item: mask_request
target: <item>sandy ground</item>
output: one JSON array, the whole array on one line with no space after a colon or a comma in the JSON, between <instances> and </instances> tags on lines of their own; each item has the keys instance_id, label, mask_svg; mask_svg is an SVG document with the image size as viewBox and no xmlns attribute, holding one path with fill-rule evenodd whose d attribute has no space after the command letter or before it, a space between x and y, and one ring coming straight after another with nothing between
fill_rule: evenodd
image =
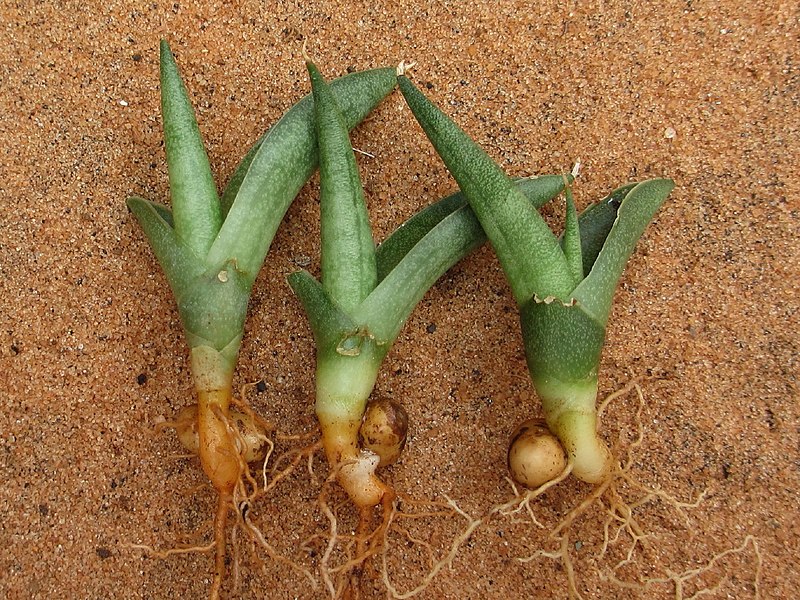
<instances>
[{"instance_id":1,"label":"sandy ground","mask_svg":"<svg viewBox=\"0 0 800 600\"><path fill-rule=\"evenodd\" d=\"M153 425L192 401L187 352L174 302L144 236L124 204L131 193L169 202L158 98L158 39L169 38L190 91L220 187L250 144L309 89L300 52L304 39L326 76L415 59L414 79L513 175L565 171L580 156L585 167L574 194L582 207L627 180L672 176L678 186L642 239L616 296L600 375L603 396L638 376L645 401L641 411L634 392L611 404L602 429L641 486L619 485L646 539L638 544L608 516L609 496L575 521L565 541L582 598L687 598L709 589L704 598L786 598L796 595L800 448L798 424L798 182L800 139L800 8L795 2L554 2L404 3L384 2L109 2L4 2L0 8L0 294L0 476L0 598L203 598L212 570L208 553L158 558L132 545L166 548L208 540L215 497L196 461L184 457L173 433L153 434ZM485 247L453 269L424 297L386 361L375 392L404 402L413 422L405 456L385 476L414 501L453 501L472 519L512 497L504 466L507 436L517 423L540 410L525 368L515 306L492 250ZM235 383L264 382L246 395L252 407L286 433L314 435L313 394L314 351L310 331L284 277L307 259L318 270L318 185L314 178L288 211L254 291ZM548 532L593 490L569 480L530 504L531 510L483 522L420 598L566 598L568 594L566 563L543 555L560 549ZM330 525L317 502L328 468L317 454L313 477L302 467L251 510L275 551L308 571L310 578L256 549L238 532L238 581L229 576L224 595L242 598L326 598L321 570ZM354 145L375 156L359 158L377 240L455 185L395 92L354 135ZM399 592L414 588L469 523L464 516L442 511L429 517L397 520L386 553L387 572ZM325 487L343 536L352 533L355 516L336 487ZM386 598L378 557L365 567L361 598ZM346 558L342 543L327 560L332 568ZM402 507L413 514L423 507L407 500ZM285 439L279 452L301 445Z\"/></svg>"}]
</instances>

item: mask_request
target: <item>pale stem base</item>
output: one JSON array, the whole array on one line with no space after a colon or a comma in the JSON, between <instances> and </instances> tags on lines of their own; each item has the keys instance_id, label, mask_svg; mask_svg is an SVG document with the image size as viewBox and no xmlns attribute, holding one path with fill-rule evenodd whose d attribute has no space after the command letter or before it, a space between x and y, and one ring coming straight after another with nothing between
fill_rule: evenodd
<instances>
[{"instance_id":1,"label":"pale stem base","mask_svg":"<svg viewBox=\"0 0 800 600\"><path fill-rule=\"evenodd\" d=\"M596 408L597 386L597 379L578 382L564 382L552 379L545 381L534 381L536 389L542 401L547 424L551 431L558 437L573 462L573 475L586 482L596 484L603 482L611 472L613 464L612 456L607 446L597 433L597 412Z\"/></svg>"}]
</instances>

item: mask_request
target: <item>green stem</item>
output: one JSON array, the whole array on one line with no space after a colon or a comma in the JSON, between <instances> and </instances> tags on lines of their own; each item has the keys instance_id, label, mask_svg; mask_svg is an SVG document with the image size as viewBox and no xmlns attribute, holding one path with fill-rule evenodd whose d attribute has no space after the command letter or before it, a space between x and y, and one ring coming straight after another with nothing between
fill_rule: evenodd
<instances>
[{"instance_id":1,"label":"green stem","mask_svg":"<svg viewBox=\"0 0 800 600\"><path fill-rule=\"evenodd\" d=\"M316 403L315 410L322 433L323 444L329 464L338 470L337 478L353 502L361 508L374 507L388 495L392 496L393 491L374 474L381 460L376 454L360 450L358 434L367 403L372 392L385 351L368 338L361 338L355 345L339 344L335 347L318 348L316 381ZM359 349L357 353L341 352L343 346Z\"/></svg>"},{"instance_id":2,"label":"green stem","mask_svg":"<svg viewBox=\"0 0 800 600\"><path fill-rule=\"evenodd\" d=\"M198 402L197 427L199 438L199 456L204 470L220 494L230 495L241 476L241 464L239 452L229 432L230 403L232 396L232 382L235 359L208 346L200 345L192 348L190 353L192 370Z\"/></svg>"},{"instance_id":3,"label":"green stem","mask_svg":"<svg viewBox=\"0 0 800 600\"><path fill-rule=\"evenodd\" d=\"M370 338L360 338L358 354L342 354L341 343L335 347L318 348L316 382L316 412L319 417L356 420L360 423L366 404L373 389L381 363L385 354Z\"/></svg>"},{"instance_id":4,"label":"green stem","mask_svg":"<svg viewBox=\"0 0 800 600\"><path fill-rule=\"evenodd\" d=\"M578 381L566 382L549 378L545 381L534 380L535 387L541 400L548 428L557 436L567 452L573 464L572 474L586 483L598 484L605 480L613 467L613 459L607 446L598 434L596 403L597 391L597 378Z\"/></svg>"}]
</instances>

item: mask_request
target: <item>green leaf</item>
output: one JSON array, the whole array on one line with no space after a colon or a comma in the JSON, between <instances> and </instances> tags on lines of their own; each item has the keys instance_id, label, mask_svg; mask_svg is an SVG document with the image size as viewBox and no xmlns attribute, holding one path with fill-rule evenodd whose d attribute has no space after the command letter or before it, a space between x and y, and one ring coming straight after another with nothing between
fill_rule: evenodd
<instances>
[{"instance_id":1,"label":"green leaf","mask_svg":"<svg viewBox=\"0 0 800 600\"><path fill-rule=\"evenodd\" d=\"M204 256L212 246L222 223L219 201L208 159L189 98L168 43L162 39L160 47L161 95L165 146L169 172L172 210L176 234L200 256Z\"/></svg>"},{"instance_id":2,"label":"green leaf","mask_svg":"<svg viewBox=\"0 0 800 600\"><path fill-rule=\"evenodd\" d=\"M326 292L345 312L349 312L360 304L374 288L376 283L375 248L370 227L362 186L347 129L332 92L317 69L311 62L307 62L314 98L320 170L321 258L322 284Z\"/></svg>"},{"instance_id":3,"label":"green leaf","mask_svg":"<svg viewBox=\"0 0 800 600\"><path fill-rule=\"evenodd\" d=\"M558 241L536 210L514 186L507 176L477 144L450 119L428 100L407 78L400 76L398 80L399 86L410 108L465 195L493 246L509 281L517 304L522 305L535 295L542 298L551 296L567 299L573 287L572 277Z\"/></svg>"},{"instance_id":4,"label":"green leaf","mask_svg":"<svg viewBox=\"0 0 800 600\"><path fill-rule=\"evenodd\" d=\"M562 241L562 246L566 260L573 278L573 285L576 286L583 278L583 265L580 228L577 213L570 188L567 186L565 190L566 202L566 212L565 229Z\"/></svg>"},{"instance_id":5,"label":"green leaf","mask_svg":"<svg viewBox=\"0 0 800 600\"><path fill-rule=\"evenodd\" d=\"M359 318L382 344L392 344L411 312L430 287L450 268L486 241L486 236L473 211L460 194L455 194L435 203L413 216L389 238L389 252L384 258L384 269L391 263L391 270L385 273L377 287L364 302L359 311ZM514 183L525 193L534 206L541 206L563 189L565 179L561 176L544 176L533 178L525 178Z\"/></svg>"},{"instance_id":6,"label":"green leaf","mask_svg":"<svg viewBox=\"0 0 800 600\"><path fill-rule=\"evenodd\" d=\"M463 206L443 219L409 250L401 260L386 276L364 302L358 312L358 317L381 344L391 344L414 308L430 287L452 266L483 243L485 239L480 225L469 207Z\"/></svg>"},{"instance_id":7,"label":"green leaf","mask_svg":"<svg viewBox=\"0 0 800 600\"><path fill-rule=\"evenodd\" d=\"M402 224L378 246L376 253L378 276L378 281L382 280L423 237L444 218L463 207L467 207L470 215L474 218L474 214L462 193L458 192L425 207ZM514 184L537 209L559 194L564 187L564 178L559 175L545 175L521 178L514 180ZM483 244L486 239L484 232L480 229L481 240L478 244ZM572 182L572 176L567 177Z\"/></svg>"},{"instance_id":8,"label":"green leaf","mask_svg":"<svg viewBox=\"0 0 800 600\"><path fill-rule=\"evenodd\" d=\"M602 200L586 208L581 214L579 218L581 242L581 252L583 260L583 276L588 275L617 217L617 211L621 202L627 194L636 184L635 183L623 186L615 190Z\"/></svg>"},{"instance_id":9,"label":"green leaf","mask_svg":"<svg viewBox=\"0 0 800 600\"><path fill-rule=\"evenodd\" d=\"M179 298L185 293L190 281L201 274L205 268L203 261L179 239L170 224L170 214L167 208L163 206L138 197L132 197L127 200L128 206L140 224L163 271L175 296Z\"/></svg>"},{"instance_id":10,"label":"green leaf","mask_svg":"<svg viewBox=\"0 0 800 600\"><path fill-rule=\"evenodd\" d=\"M605 327L608 319L616 287L628 260L644 230L675 185L670 179L654 179L637 184L627 193L618 210L617 218L589 274L577 287L572 295L582 306L584 310Z\"/></svg>"},{"instance_id":11,"label":"green leaf","mask_svg":"<svg viewBox=\"0 0 800 600\"><path fill-rule=\"evenodd\" d=\"M226 187L220 199L221 209L224 218L226 218L253 160L260 149L262 144L268 137L271 130L268 130L253 144L237 166ZM299 102L306 102L307 97Z\"/></svg>"},{"instance_id":12,"label":"green leaf","mask_svg":"<svg viewBox=\"0 0 800 600\"><path fill-rule=\"evenodd\" d=\"M235 195L216 241L209 254L209 264L235 259L240 269L254 279L261 266L282 218L294 198L317 166L317 152L313 100L308 96L295 105L257 142L258 150L248 157L236 172L224 197ZM395 69L384 68L355 73L330 83L349 129L361 121L395 86ZM239 176L244 169L245 175Z\"/></svg>"},{"instance_id":13,"label":"green leaf","mask_svg":"<svg viewBox=\"0 0 800 600\"><path fill-rule=\"evenodd\" d=\"M336 345L348 335L354 335L359 329L357 323L346 314L327 294L318 280L305 270L301 270L293 273L288 276L289 285L302 303L309 321L315 340L318 349L327 348Z\"/></svg>"}]
</instances>

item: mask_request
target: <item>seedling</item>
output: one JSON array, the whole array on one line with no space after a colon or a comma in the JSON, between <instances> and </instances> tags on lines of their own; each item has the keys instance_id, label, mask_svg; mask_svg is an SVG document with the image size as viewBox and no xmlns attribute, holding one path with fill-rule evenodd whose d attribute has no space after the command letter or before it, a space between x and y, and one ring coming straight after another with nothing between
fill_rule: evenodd
<instances>
[{"instance_id":1,"label":"seedling","mask_svg":"<svg viewBox=\"0 0 800 600\"><path fill-rule=\"evenodd\" d=\"M360 512L362 532L369 521L374 507L382 503L385 509L395 496L393 488L375 474L378 467L397 459L405 440L406 417L401 407L378 400L364 419L380 366L414 307L436 280L459 260L486 241L482 229L461 195L454 195L418 213L375 250L355 157L335 99L316 67L307 62L313 90L320 157L321 209L321 283L305 270L289 275L289 283L305 308L316 343L316 414L320 423L325 452L339 482ZM559 175L522 180L517 183L539 206L558 194L565 183Z\"/></svg>"},{"instance_id":2,"label":"seedling","mask_svg":"<svg viewBox=\"0 0 800 600\"><path fill-rule=\"evenodd\" d=\"M598 244L588 251L570 192L567 187L567 218L563 237L559 240L491 158L450 119L436 107L404 76L399 77L399 86L417 120L458 183L496 251L519 308L528 367L535 388L541 400L548 430L559 439L561 448L549 443L551 451L529 453L530 463L512 448L517 479L536 488L559 474L559 464L583 481L598 484L607 480L615 466L611 452L598 434L596 404L599 362L615 288L640 236L674 186L671 180L657 179L621 188L611 195L610 202L618 205L616 219ZM530 440L530 435L520 435L515 440ZM586 221L595 225L594 217Z\"/></svg>"}]
</instances>

